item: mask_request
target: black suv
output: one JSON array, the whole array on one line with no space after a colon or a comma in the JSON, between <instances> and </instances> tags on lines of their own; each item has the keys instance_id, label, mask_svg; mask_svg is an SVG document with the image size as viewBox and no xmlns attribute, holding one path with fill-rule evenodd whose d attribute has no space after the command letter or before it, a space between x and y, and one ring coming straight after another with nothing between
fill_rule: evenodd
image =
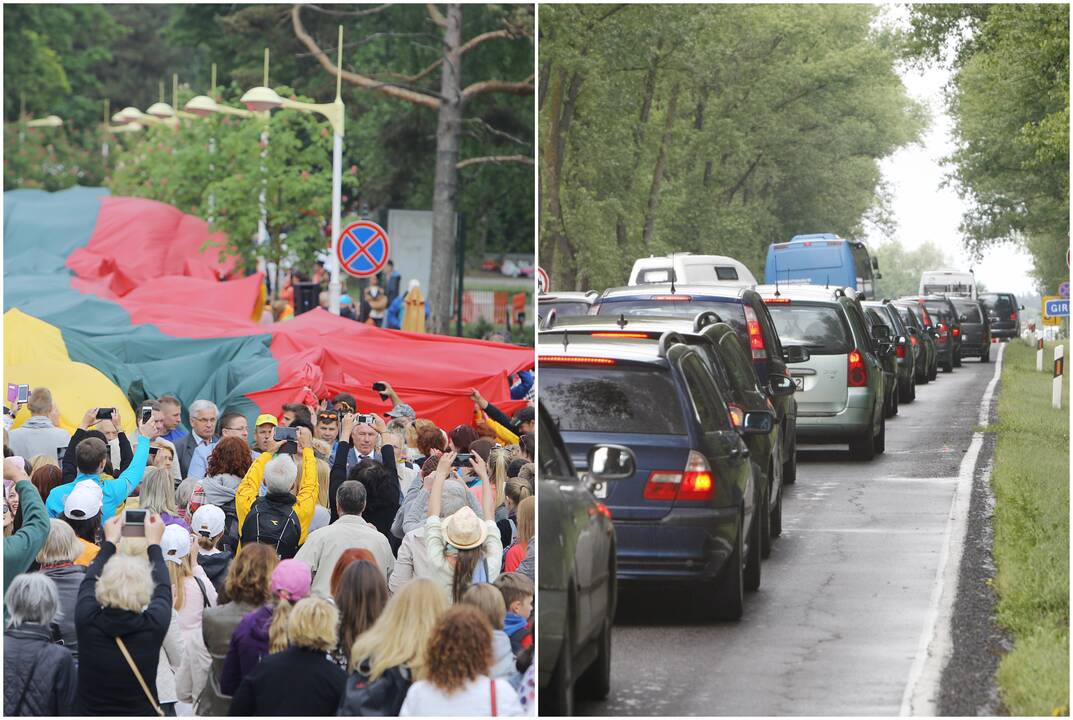
<instances>
[{"instance_id":1,"label":"black suv","mask_svg":"<svg viewBox=\"0 0 1073 720\"><path fill-rule=\"evenodd\" d=\"M1016 296L1011 293L983 293L978 297L984 304L990 321L990 328L992 337L1006 340L1020 336L1021 328L1019 311L1024 310L1024 306L1019 304Z\"/></svg>"},{"instance_id":2,"label":"black suv","mask_svg":"<svg viewBox=\"0 0 1073 720\"><path fill-rule=\"evenodd\" d=\"M752 362L759 380L774 408L783 443L783 483L792 484L796 481L797 404L793 396L779 396L771 392L769 380L772 375L791 377L775 325L760 294L750 289L713 285L676 285L672 283L660 283L606 289L595 302L591 314L627 318L632 316L669 317L692 320L705 311L714 311L719 319L734 329Z\"/></svg>"},{"instance_id":3,"label":"black suv","mask_svg":"<svg viewBox=\"0 0 1073 720\"><path fill-rule=\"evenodd\" d=\"M571 343L568 333L541 332L538 344L541 401L559 431L576 467L584 467L593 445L619 446L636 460L631 476L601 486L595 496L607 507L615 527L618 581L654 584L687 583L697 589L696 598L705 615L735 621L743 612L745 590L757 590L760 584L762 528L767 502L766 488L755 472L743 434L772 432L775 415L768 411L745 413L740 429L734 426L726 400L699 352L685 343L671 341L645 345L615 342Z\"/></svg>"},{"instance_id":4,"label":"black suv","mask_svg":"<svg viewBox=\"0 0 1073 720\"><path fill-rule=\"evenodd\" d=\"M944 372L951 373L955 366L961 366L961 331L958 312L950 299L945 296L927 295L925 296L912 296L900 299L915 301L925 307L933 322L936 332L937 349L940 363Z\"/></svg>"}]
</instances>

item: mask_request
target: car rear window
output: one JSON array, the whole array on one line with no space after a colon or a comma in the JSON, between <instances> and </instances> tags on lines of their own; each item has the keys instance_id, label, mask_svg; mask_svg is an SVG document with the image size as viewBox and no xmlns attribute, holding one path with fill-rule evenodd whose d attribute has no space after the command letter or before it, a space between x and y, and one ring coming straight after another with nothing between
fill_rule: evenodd
<instances>
[{"instance_id":1,"label":"car rear window","mask_svg":"<svg viewBox=\"0 0 1073 720\"><path fill-rule=\"evenodd\" d=\"M829 305L798 303L788 304L769 304L767 308L774 322L781 341L783 345L804 345L814 354L846 354L852 349L851 333L840 309Z\"/></svg>"},{"instance_id":2,"label":"car rear window","mask_svg":"<svg viewBox=\"0 0 1073 720\"><path fill-rule=\"evenodd\" d=\"M873 325L877 323L884 325L891 329L892 333L897 334L898 330L893 321L883 307L866 306L866 312Z\"/></svg>"},{"instance_id":3,"label":"car rear window","mask_svg":"<svg viewBox=\"0 0 1073 720\"><path fill-rule=\"evenodd\" d=\"M687 434L681 404L668 368L646 366L585 367L541 365L540 370L540 399L562 431L668 434Z\"/></svg>"},{"instance_id":4,"label":"car rear window","mask_svg":"<svg viewBox=\"0 0 1073 720\"><path fill-rule=\"evenodd\" d=\"M954 303L959 313L966 316L966 322L971 323L982 323L983 321L980 311L979 306L974 303Z\"/></svg>"},{"instance_id":5,"label":"car rear window","mask_svg":"<svg viewBox=\"0 0 1073 720\"><path fill-rule=\"evenodd\" d=\"M656 283L667 283L678 280L672 268L654 268L652 269L642 270L638 273L637 284Z\"/></svg>"},{"instance_id":6,"label":"car rear window","mask_svg":"<svg viewBox=\"0 0 1073 720\"><path fill-rule=\"evenodd\" d=\"M558 302L553 301L551 302L539 302L539 310L540 316L546 318L551 309L556 309L556 318L586 316L590 307L589 303L565 301Z\"/></svg>"},{"instance_id":7,"label":"car rear window","mask_svg":"<svg viewBox=\"0 0 1073 720\"><path fill-rule=\"evenodd\" d=\"M949 324L951 319L949 307L944 304L930 302L925 304L925 306L935 321Z\"/></svg>"},{"instance_id":8,"label":"car rear window","mask_svg":"<svg viewBox=\"0 0 1073 720\"><path fill-rule=\"evenodd\" d=\"M718 314L722 321L734 328L738 333L747 335L747 329L743 307L740 302L731 300L715 300L682 295L669 297L680 297L689 299L661 300L647 297L643 298L608 299L601 302L597 307L596 315L615 315L665 317L683 317L692 318L701 312L712 311Z\"/></svg>"},{"instance_id":9,"label":"car rear window","mask_svg":"<svg viewBox=\"0 0 1073 720\"><path fill-rule=\"evenodd\" d=\"M982 295L981 298L989 309L993 309L999 314L1005 314L1013 312L1015 308L1014 303L1011 297L1007 295Z\"/></svg>"}]
</instances>

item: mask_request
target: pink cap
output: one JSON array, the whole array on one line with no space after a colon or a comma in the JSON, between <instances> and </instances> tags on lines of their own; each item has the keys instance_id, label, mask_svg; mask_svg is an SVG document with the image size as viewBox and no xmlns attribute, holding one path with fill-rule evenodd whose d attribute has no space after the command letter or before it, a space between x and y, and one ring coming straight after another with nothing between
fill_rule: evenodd
<instances>
[{"instance_id":1,"label":"pink cap","mask_svg":"<svg viewBox=\"0 0 1073 720\"><path fill-rule=\"evenodd\" d=\"M285 559L278 564L271 576L271 590L273 595L286 598L293 602L301 599L309 595L312 579L312 575L310 567L302 561L293 559Z\"/></svg>"}]
</instances>

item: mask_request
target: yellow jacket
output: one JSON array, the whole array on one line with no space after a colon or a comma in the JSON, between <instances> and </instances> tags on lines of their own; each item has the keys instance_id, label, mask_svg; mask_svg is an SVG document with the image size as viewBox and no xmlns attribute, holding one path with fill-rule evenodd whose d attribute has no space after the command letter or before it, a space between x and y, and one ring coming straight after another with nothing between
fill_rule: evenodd
<instances>
[{"instance_id":1,"label":"yellow jacket","mask_svg":"<svg viewBox=\"0 0 1073 720\"><path fill-rule=\"evenodd\" d=\"M301 482L293 509L301 525L301 532L299 544L305 544L319 492L319 486L315 456L311 448L305 448L302 453ZM272 453L265 452L260 455L249 468L236 490L236 512L240 531L253 504L258 499L266 465L273 457Z\"/></svg>"},{"instance_id":2,"label":"yellow jacket","mask_svg":"<svg viewBox=\"0 0 1073 720\"><path fill-rule=\"evenodd\" d=\"M519 443L519 436L484 413L479 411L476 418L478 422L482 421L495 431L501 444L506 445L514 445Z\"/></svg>"}]
</instances>

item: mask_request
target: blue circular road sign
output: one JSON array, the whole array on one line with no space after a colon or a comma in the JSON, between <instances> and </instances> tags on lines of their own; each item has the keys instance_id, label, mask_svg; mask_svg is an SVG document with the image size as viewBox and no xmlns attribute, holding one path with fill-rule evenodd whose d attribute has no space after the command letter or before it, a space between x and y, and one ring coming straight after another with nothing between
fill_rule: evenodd
<instances>
[{"instance_id":1,"label":"blue circular road sign","mask_svg":"<svg viewBox=\"0 0 1073 720\"><path fill-rule=\"evenodd\" d=\"M371 221L363 220L351 224L342 230L337 241L337 255L342 270L355 277L366 277L378 273L388 261L390 247L387 233L382 227Z\"/></svg>"}]
</instances>

